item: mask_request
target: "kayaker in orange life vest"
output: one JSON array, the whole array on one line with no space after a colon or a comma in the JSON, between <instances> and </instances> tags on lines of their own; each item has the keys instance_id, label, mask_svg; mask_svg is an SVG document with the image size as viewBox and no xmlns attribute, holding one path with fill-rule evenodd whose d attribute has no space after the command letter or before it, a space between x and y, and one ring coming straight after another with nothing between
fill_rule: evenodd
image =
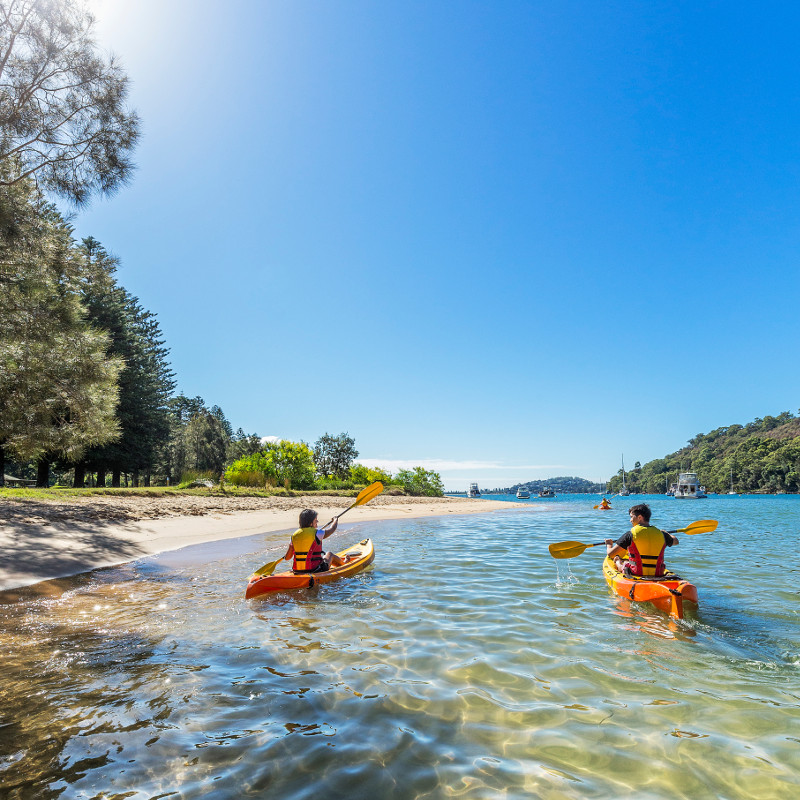
<instances>
[{"instance_id":1,"label":"kayaker in orange life vest","mask_svg":"<svg viewBox=\"0 0 800 800\"><path fill-rule=\"evenodd\" d=\"M292 536L292 540L284 557L285 561L294 557L292 568L294 572L319 572L328 571L331 566L340 566L346 562L333 552L322 553L322 541L334 533L338 526L338 520L334 519L328 526L322 529L318 529L318 513L311 509L304 509L299 516L299 528Z\"/></svg>"},{"instance_id":2,"label":"kayaker in orange life vest","mask_svg":"<svg viewBox=\"0 0 800 800\"><path fill-rule=\"evenodd\" d=\"M664 557L664 550L679 543L675 536L650 525L651 510L647 504L639 504L628 509L632 528L615 541L609 538L604 541L607 547L607 556L612 559L617 570L621 572L626 569L633 575L648 577L657 577L665 574ZM629 556L629 561L623 561L621 556L627 549Z\"/></svg>"}]
</instances>

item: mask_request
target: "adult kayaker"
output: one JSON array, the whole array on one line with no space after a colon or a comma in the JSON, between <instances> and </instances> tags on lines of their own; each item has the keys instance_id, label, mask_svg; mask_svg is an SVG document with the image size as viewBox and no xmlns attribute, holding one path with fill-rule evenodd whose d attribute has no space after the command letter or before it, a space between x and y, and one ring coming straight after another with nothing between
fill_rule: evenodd
<instances>
[{"instance_id":1,"label":"adult kayaker","mask_svg":"<svg viewBox=\"0 0 800 800\"><path fill-rule=\"evenodd\" d=\"M322 541L332 535L338 527L338 520L334 519L329 525L322 529L318 528L318 513L312 509L304 509L299 516L299 528L292 536L292 540L284 557L285 561L294 557L292 568L294 572L321 572L328 571L331 566L341 566L346 562L333 552L323 553Z\"/></svg>"},{"instance_id":2,"label":"adult kayaker","mask_svg":"<svg viewBox=\"0 0 800 800\"><path fill-rule=\"evenodd\" d=\"M603 497L603 498L600 504L599 503L599 508L606 510L611 508L611 504L607 498Z\"/></svg>"},{"instance_id":3,"label":"adult kayaker","mask_svg":"<svg viewBox=\"0 0 800 800\"><path fill-rule=\"evenodd\" d=\"M651 510L647 504L638 504L629 509L631 529L616 540L606 539L607 555L613 562L618 571L645 577L658 577L665 574L664 557L665 548L679 544L675 536L650 525ZM625 561L620 557L626 550L630 558Z\"/></svg>"}]
</instances>

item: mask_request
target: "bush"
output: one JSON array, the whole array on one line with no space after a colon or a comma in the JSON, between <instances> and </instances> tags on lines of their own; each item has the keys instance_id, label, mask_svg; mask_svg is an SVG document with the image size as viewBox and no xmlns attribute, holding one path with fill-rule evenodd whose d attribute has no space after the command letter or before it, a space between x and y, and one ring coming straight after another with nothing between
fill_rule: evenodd
<instances>
[{"instance_id":1,"label":"bush","mask_svg":"<svg viewBox=\"0 0 800 800\"><path fill-rule=\"evenodd\" d=\"M312 453L306 444L284 440L276 444L269 444L261 451L236 460L225 472L225 480L235 485L283 486L287 489L310 489L314 487L315 466ZM257 484L236 483L240 481L254 480L253 474L260 475L260 480Z\"/></svg>"},{"instance_id":2,"label":"bush","mask_svg":"<svg viewBox=\"0 0 800 800\"><path fill-rule=\"evenodd\" d=\"M443 484L439 474L433 471L426 470L421 467L416 467L410 470L400 470L396 477L398 482L402 484L407 494L418 496L425 496L438 497L443 495Z\"/></svg>"},{"instance_id":3,"label":"bush","mask_svg":"<svg viewBox=\"0 0 800 800\"><path fill-rule=\"evenodd\" d=\"M349 471L354 484L367 486L377 481L382 482L385 486L396 482L389 473L382 469L378 468L372 468L359 464L354 464Z\"/></svg>"}]
</instances>

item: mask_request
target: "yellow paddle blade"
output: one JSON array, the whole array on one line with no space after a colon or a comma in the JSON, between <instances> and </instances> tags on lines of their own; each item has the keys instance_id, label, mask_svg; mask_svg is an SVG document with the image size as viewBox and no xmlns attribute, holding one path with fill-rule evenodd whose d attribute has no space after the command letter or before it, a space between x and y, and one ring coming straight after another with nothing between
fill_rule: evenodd
<instances>
[{"instance_id":1,"label":"yellow paddle blade","mask_svg":"<svg viewBox=\"0 0 800 800\"><path fill-rule=\"evenodd\" d=\"M254 576L262 577L271 575L274 571L277 565L284 559L282 557L274 561L267 563L253 573Z\"/></svg>"},{"instance_id":2,"label":"yellow paddle blade","mask_svg":"<svg viewBox=\"0 0 800 800\"><path fill-rule=\"evenodd\" d=\"M366 503L383 492L384 488L383 484L379 481L378 480L360 492L351 508Z\"/></svg>"},{"instance_id":3,"label":"yellow paddle blade","mask_svg":"<svg viewBox=\"0 0 800 800\"><path fill-rule=\"evenodd\" d=\"M682 529L678 531L691 535L713 532L718 527L718 520L700 520L692 523L688 526Z\"/></svg>"},{"instance_id":4,"label":"yellow paddle blade","mask_svg":"<svg viewBox=\"0 0 800 800\"><path fill-rule=\"evenodd\" d=\"M566 559L575 557L581 554L588 548L600 545L605 543L603 542L591 544L587 544L575 541L567 541L549 545L549 551L552 557L556 559Z\"/></svg>"}]
</instances>

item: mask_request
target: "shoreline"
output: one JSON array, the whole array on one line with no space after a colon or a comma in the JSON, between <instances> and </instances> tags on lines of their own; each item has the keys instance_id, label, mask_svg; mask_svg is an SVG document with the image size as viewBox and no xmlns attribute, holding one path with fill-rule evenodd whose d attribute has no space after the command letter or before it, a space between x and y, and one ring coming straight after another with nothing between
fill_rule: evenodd
<instances>
[{"instance_id":1,"label":"shoreline","mask_svg":"<svg viewBox=\"0 0 800 800\"><path fill-rule=\"evenodd\" d=\"M163 498L131 497L72 497L65 501L23 500L0 500L0 593L21 589L43 582L52 582L98 568L109 567L193 545L274 532L275 537L267 537L265 548L286 546L285 532L296 528L299 510L314 507L326 521L350 506L353 498L332 496L255 498L186 496ZM352 524L383 520L508 511L531 512L536 508L512 502L451 497L439 498L379 496L365 505L351 509L340 523L342 533Z\"/></svg>"}]
</instances>

